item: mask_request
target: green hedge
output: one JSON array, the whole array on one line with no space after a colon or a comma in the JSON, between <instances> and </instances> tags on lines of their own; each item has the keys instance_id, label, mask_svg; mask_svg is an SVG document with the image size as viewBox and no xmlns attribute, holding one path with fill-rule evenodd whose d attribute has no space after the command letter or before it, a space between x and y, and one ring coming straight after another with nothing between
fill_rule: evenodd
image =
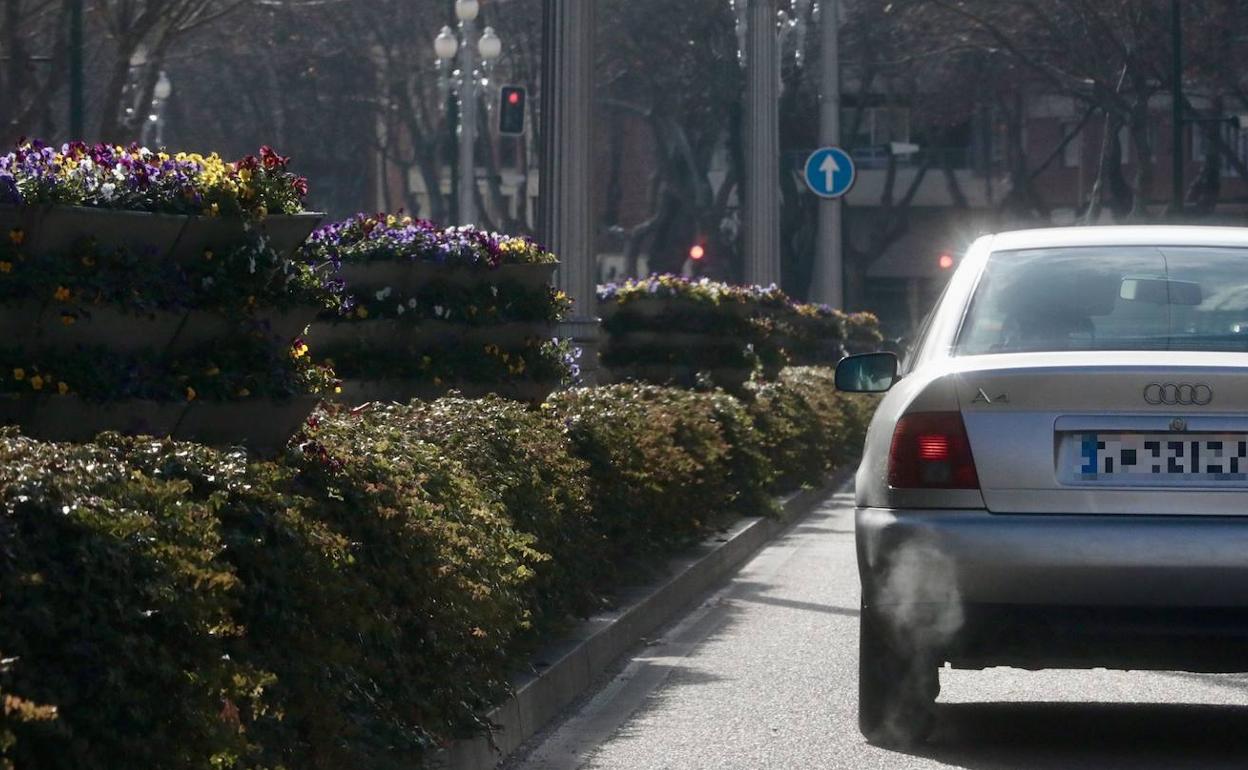
<instances>
[{"instance_id":1,"label":"green hedge","mask_svg":"<svg viewBox=\"0 0 1248 770\"><path fill-rule=\"evenodd\" d=\"M106 435L84 445L50 444L0 432L0 765L18 768L410 768L438 744L483 729L482 715L506 693L508 678L535 643L596 606L620 576L706 534L737 515L770 510L772 493L815 482L858 448L870 403L833 393L826 372L794 369L746 402L724 394L628 385L566 391L536 410L500 399L460 399L320 413L277 462L195 445Z\"/></svg>"}]
</instances>

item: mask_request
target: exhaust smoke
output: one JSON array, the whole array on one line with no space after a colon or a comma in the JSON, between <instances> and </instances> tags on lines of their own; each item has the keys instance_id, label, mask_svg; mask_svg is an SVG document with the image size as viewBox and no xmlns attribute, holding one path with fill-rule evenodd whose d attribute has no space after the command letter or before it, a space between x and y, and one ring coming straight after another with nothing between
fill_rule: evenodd
<instances>
[{"instance_id":1,"label":"exhaust smoke","mask_svg":"<svg viewBox=\"0 0 1248 770\"><path fill-rule=\"evenodd\" d=\"M939 691L938 665L963 626L965 617L954 563L933 544L920 541L903 543L891 553L871 608L882 622L886 640L898 662L896 689L903 696L892 700L895 706L885 718L885 728L890 738L899 743L910 743L925 736L933 720L932 706Z\"/></svg>"}]
</instances>

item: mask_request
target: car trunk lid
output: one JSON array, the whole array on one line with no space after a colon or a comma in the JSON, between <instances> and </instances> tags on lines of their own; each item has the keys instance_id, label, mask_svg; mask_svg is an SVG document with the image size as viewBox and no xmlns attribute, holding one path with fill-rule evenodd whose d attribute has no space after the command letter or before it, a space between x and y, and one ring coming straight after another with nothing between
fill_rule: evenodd
<instances>
[{"instance_id":1,"label":"car trunk lid","mask_svg":"<svg viewBox=\"0 0 1248 770\"><path fill-rule=\"evenodd\" d=\"M1151 352L1078 352L989 355L956 359L956 389L986 507L996 513L1248 515L1248 477L1241 477L1229 466L1242 448L1231 442L1248 441L1248 354ZM1194 453L1199 470L1226 470L1226 474L1181 475ZM1134 461L1143 462L1126 475L1112 463L1122 457ZM1086 473L1099 460L1102 472L1108 457L1110 473ZM1158 451L1148 440L1164 442ZM1214 448L1221 452L1214 467Z\"/></svg>"}]
</instances>

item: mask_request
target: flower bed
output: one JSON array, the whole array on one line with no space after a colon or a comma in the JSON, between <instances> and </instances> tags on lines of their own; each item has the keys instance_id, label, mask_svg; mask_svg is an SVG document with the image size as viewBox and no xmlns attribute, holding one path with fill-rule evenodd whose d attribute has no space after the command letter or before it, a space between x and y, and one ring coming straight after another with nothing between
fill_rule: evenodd
<instances>
[{"instance_id":1,"label":"flower bed","mask_svg":"<svg viewBox=\"0 0 1248 770\"><path fill-rule=\"evenodd\" d=\"M329 357L344 379L341 399L353 403L375 400L405 401L414 396L432 397L453 389L473 394L494 393L536 402L570 379L574 363L569 346L551 338L571 302L549 285L557 264L555 257L528 240L494 234L467 227L443 229L408 216L362 214L314 232L305 248L307 259L335 264L347 294L339 315L325 314L312 331L319 353Z\"/></svg>"},{"instance_id":2,"label":"flower bed","mask_svg":"<svg viewBox=\"0 0 1248 770\"><path fill-rule=\"evenodd\" d=\"M601 359L616 381L638 380L689 386L707 382L735 390L754 375L772 380L784 366L834 363L851 347L874 349L879 342L878 325L870 314L846 315L829 307L796 303L775 287L739 286L665 275L600 287L598 294L608 342Z\"/></svg>"},{"instance_id":3,"label":"flower bed","mask_svg":"<svg viewBox=\"0 0 1248 770\"><path fill-rule=\"evenodd\" d=\"M302 333L321 309L338 306L332 285L313 264L293 258L293 250L320 218L301 211L307 182L287 171L288 160L264 147L258 156L227 164L217 157L75 143L57 149L26 143L0 159L0 220L12 225L0 232L0 321L10 333L0 352L0 417L37 437L84 440L102 428L222 442L245 441L257 448L280 446L314 406L317 396L334 390L333 372L310 361ZM254 419L266 407L274 418Z\"/></svg>"},{"instance_id":4,"label":"flower bed","mask_svg":"<svg viewBox=\"0 0 1248 770\"><path fill-rule=\"evenodd\" d=\"M770 492L814 482L861 443L870 401L834 394L827 372L787 372L766 397L791 405L782 421L762 419L775 410L726 395L634 385L564 391L537 411L497 397L319 412L276 462L187 443L103 436L88 444L55 444L0 433L0 685L0 760L18 768L411 767L447 739L486 729L481 716L505 695L509 674L535 643L601 603L602 592L646 563L707 534L736 514L768 510ZM800 456L800 472L781 466Z\"/></svg>"}]
</instances>

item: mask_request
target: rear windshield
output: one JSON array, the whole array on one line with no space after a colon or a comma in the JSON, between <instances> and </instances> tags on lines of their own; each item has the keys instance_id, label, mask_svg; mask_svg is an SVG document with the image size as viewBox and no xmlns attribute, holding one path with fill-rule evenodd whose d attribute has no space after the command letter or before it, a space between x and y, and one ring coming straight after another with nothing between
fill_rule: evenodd
<instances>
[{"instance_id":1,"label":"rear windshield","mask_svg":"<svg viewBox=\"0 0 1248 770\"><path fill-rule=\"evenodd\" d=\"M957 355L1085 350L1121 351L1125 350L1248 351L1248 249L1189 247L1097 247L1007 251L992 254L973 298L955 348Z\"/></svg>"}]
</instances>

